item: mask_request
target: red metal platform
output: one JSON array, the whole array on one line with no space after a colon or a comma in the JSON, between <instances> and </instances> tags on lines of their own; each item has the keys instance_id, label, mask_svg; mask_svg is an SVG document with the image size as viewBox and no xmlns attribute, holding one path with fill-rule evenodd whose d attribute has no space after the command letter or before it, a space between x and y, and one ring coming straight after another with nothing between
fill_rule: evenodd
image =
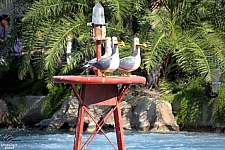
<instances>
[{"instance_id":1,"label":"red metal platform","mask_svg":"<svg viewBox=\"0 0 225 150\"><path fill-rule=\"evenodd\" d=\"M53 77L52 81L56 83L64 83L81 84L138 84L143 83L145 82L145 78L143 77L133 75L129 76L110 76L104 77L100 76L90 75L84 76L86 75L80 76L74 76L67 75L63 76L53 76Z\"/></svg>"},{"instance_id":2,"label":"red metal platform","mask_svg":"<svg viewBox=\"0 0 225 150\"><path fill-rule=\"evenodd\" d=\"M140 84L145 82L147 80L143 77L137 76L109 76L105 77L99 76L72 76L66 75L64 76L53 76L52 81L56 83L66 83L71 84L73 90L75 94L79 101L79 108L77 120L76 125L76 130L74 142L74 150L78 150L85 149L91 142L100 130L105 136L113 147L116 148L110 140L102 129L102 127L112 113L114 117L116 133L117 140L118 150L125 150L124 134L122 121L120 109L120 103L128 89L130 84ZM84 118L86 112L96 124L96 128L87 140L82 147L82 138L84 123ZM105 115L102 120L98 123L87 109L87 106L91 105L104 106L112 106L110 110ZM82 85L80 93L75 87L75 84L80 84ZM119 84L122 85L119 91L117 85Z\"/></svg>"}]
</instances>

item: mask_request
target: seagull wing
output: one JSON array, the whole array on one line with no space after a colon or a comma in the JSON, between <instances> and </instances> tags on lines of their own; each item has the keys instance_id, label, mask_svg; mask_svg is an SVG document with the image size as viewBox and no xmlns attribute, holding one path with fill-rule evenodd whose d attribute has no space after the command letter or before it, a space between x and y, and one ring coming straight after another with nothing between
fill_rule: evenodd
<instances>
[{"instance_id":1,"label":"seagull wing","mask_svg":"<svg viewBox=\"0 0 225 150\"><path fill-rule=\"evenodd\" d=\"M135 65L135 57L129 56L131 57L127 57L120 59L120 63L119 68L125 70L131 70Z\"/></svg>"},{"instance_id":2,"label":"seagull wing","mask_svg":"<svg viewBox=\"0 0 225 150\"><path fill-rule=\"evenodd\" d=\"M95 67L100 70L105 70L109 68L110 66L110 65L112 58L110 57L105 57L107 58L102 58L102 59L92 64L93 67Z\"/></svg>"}]
</instances>

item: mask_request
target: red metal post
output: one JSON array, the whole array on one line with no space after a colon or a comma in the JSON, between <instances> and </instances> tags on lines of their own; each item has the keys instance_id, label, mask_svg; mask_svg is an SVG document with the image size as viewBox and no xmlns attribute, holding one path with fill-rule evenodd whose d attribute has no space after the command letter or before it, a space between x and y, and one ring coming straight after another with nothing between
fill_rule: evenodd
<instances>
[{"instance_id":1,"label":"red metal post","mask_svg":"<svg viewBox=\"0 0 225 150\"><path fill-rule=\"evenodd\" d=\"M96 55L97 61L101 59L101 40L96 40ZM95 75L99 76L102 76L102 74L98 68L96 73L98 73Z\"/></svg>"},{"instance_id":2,"label":"red metal post","mask_svg":"<svg viewBox=\"0 0 225 150\"><path fill-rule=\"evenodd\" d=\"M116 133L117 140L118 150L125 150L126 148L125 149L124 134L123 125L122 120L120 108L120 103L117 103L116 110L115 108L114 114L114 118Z\"/></svg>"},{"instance_id":3,"label":"red metal post","mask_svg":"<svg viewBox=\"0 0 225 150\"><path fill-rule=\"evenodd\" d=\"M81 148L82 142L82 138L84 123L85 110L85 106L81 106L81 104L79 107L76 125L76 130L74 142L74 146L73 150L80 150Z\"/></svg>"},{"instance_id":4,"label":"red metal post","mask_svg":"<svg viewBox=\"0 0 225 150\"><path fill-rule=\"evenodd\" d=\"M101 40L102 34L102 28L101 30L100 26L96 26L95 29L95 36L101 38L98 40L96 40L96 55L97 61L101 59L101 51L102 47L101 44L102 38ZM101 74L100 70L97 70L97 74L95 75L100 76L102 76L102 72Z\"/></svg>"},{"instance_id":5,"label":"red metal post","mask_svg":"<svg viewBox=\"0 0 225 150\"><path fill-rule=\"evenodd\" d=\"M97 61L101 59L101 40L96 40L96 46L97 52L96 50Z\"/></svg>"}]
</instances>

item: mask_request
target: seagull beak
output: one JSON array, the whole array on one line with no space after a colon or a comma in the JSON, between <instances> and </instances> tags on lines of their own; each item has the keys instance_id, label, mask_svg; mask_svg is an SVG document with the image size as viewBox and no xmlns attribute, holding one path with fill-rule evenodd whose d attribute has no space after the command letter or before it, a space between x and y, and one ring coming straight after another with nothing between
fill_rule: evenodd
<instances>
[{"instance_id":1,"label":"seagull beak","mask_svg":"<svg viewBox=\"0 0 225 150\"><path fill-rule=\"evenodd\" d=\"M121 48L125 46L125 44L122 40L122 42L118 42L118 47Z\"/></svg>"},{"instance_id":2,"label":"seagull beak","mask_svg":"<svg viewBox=\"0 0 225 150\"><path fill-rule=\"evenodd\" d=\"M145 43L143 44L138 44L135 46L142 48L140 49L145 49L147 46Z\"/></svg>"}]
</instances>

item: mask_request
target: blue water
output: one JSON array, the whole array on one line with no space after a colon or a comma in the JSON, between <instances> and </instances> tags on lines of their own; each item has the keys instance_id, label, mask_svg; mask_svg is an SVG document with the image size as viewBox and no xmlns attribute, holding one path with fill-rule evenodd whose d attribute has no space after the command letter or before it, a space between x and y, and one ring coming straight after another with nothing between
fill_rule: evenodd
<instances>
[{"instance_id":1,"label":"blue water","mask_svg":"<svg viewBox=\"0 0 225 150\"><path fill-rule=\"evenodd\" d=\"M127 150L139 150L143 149L148 150L154 149L155 150L201 150L225 150L225 134L207 133L180 132L174 133L157 133L135 132L125 132L125 142ZM51 131L29 130L0 130L0 149L31 150L72 150L73 146L74 132L58 131ZM87 150L112 150L113 148L109 143L103 134L98 134L87 148ZM116 137L115 132L108 132L107 135L116 146ZM83 134L83 142L89 137L89 134Z\"/></svg>"}]
</instances>

